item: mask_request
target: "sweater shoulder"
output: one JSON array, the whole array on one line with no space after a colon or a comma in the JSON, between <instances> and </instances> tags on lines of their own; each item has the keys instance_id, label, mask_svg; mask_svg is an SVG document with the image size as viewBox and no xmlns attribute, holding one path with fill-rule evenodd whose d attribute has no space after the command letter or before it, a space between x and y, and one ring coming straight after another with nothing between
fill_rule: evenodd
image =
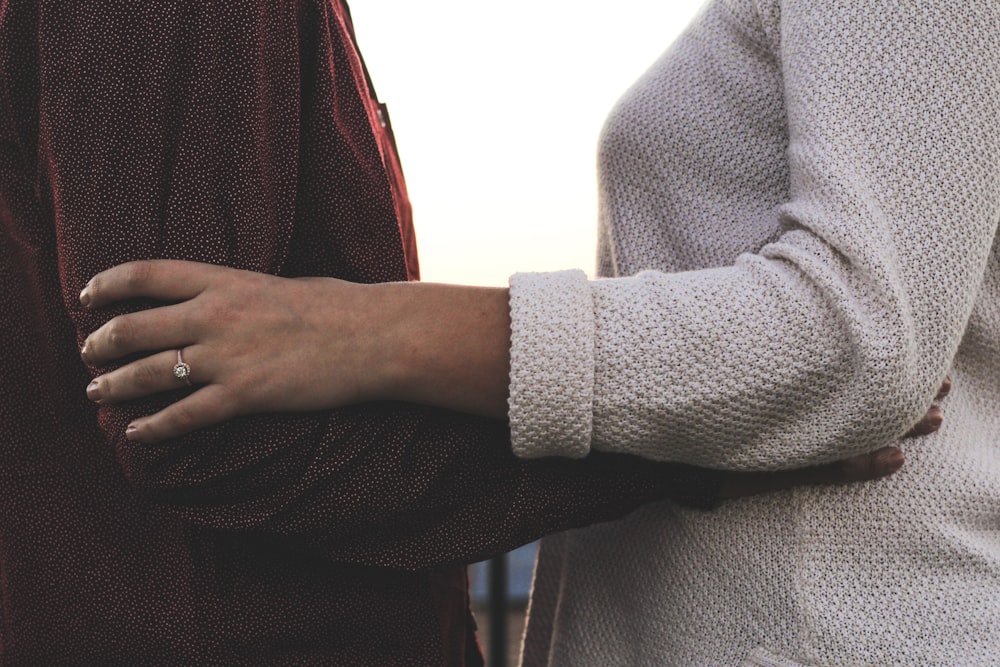
<instances>
[{"instance_id":1,"label":"sweater shoulder","mask_svg":"<svg viewBox=\"0 0 1000 667\"><path fill-rule=\"evenodd\" d=\"M747 37L768 51L777 52L780 47L780 26L781 4L780 0L717 0L718 6L726 12L732 20L738 24Z\"/></svg>"}]
</instances>

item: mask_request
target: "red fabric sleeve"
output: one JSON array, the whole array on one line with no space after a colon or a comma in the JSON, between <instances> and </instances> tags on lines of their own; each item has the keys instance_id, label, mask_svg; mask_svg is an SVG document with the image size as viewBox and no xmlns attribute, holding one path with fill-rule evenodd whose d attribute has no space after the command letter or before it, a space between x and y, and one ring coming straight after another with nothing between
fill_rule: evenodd
<instances>
[{"instance_id":1,"label":"red fabric sleeve","mask_svg":"<svg viewBox=\"0 0 1000 667\"><path fill-rule=\"evenodd\" d=\"M285 276L324 275L365 282L407 279L396 198L385 168L385 142L371 116L372 103L358 70L338 2L243 3L214 0L175 3L83 0L39 2L37 71L11 72L15 85L38 91L35 98L4 100L17 108L12 131L24 152L34 151L40 219L54 224L62 302L79 342L120 310L96 312L80 308L76 295L92 275L117 263L144 258L192 259ZM582 461L519 461L511 455L506 427L496 422L412 406L381 404L307 415L266 415L243 418L160 445L131 444L123 435L127 423L176 399L176 395L102 408L96 416L130 482L144 495L197 523L219 529L278 533L339 560L408 568L487 557L556 530L619 517L642 503L669 496L695 505L713 499L716 473L601 454ZM32 146L32 113L37 120L37 146Z\"/></svg>"}]
</instances>

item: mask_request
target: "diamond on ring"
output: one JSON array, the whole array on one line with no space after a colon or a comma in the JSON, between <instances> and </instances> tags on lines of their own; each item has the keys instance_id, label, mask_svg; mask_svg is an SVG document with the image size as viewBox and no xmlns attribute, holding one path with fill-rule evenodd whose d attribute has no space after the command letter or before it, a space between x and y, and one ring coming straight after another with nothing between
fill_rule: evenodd
<instances>
[{"instance_id":1,"label":"diamond on ring","mask_svg":"<svg viewBox=\"0 0 1000 667\"><path fill-rule=\"evenodd\" d=\"M190 386L191 382L190 378L191 370L189 365L183 361L181 350L177 349L177 362L173 368L173 373L176 378L183 381Z\"/></svg>"}]
</instances>

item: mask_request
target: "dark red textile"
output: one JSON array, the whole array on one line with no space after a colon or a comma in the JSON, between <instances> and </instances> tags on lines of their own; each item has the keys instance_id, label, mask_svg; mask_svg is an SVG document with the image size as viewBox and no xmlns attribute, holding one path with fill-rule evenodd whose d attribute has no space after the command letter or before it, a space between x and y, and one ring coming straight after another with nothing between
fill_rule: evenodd
<instances>
[{"instance_id":1,"label":"dark red textile","mask_svg":"<svg viewBox=\"0 0 1000 667\"><path fill-rule=\"evenodd\" d=\"M314 414L248 417L162 445L135 445L122 437L126 424L177 396L99 410L85 399L84 387L98 369L85 369L76 350L85 335L116 313L81 310L76 296L92 274L126 260L160 257L200 260L287 276L330 275L357 281L405 280L417 273L408 208L396 157L351 39L345 7L331 0L3 0L0 7L0 365L0 663L7 665L114 664L477 665L463 563L498 553L555 530L621 516L643 502L670 496L695 504L713 497L714 473L599 454L582 461L518 461L511 455L504 424L415 406L382 404Z\"/></svg>"}]
</instances>

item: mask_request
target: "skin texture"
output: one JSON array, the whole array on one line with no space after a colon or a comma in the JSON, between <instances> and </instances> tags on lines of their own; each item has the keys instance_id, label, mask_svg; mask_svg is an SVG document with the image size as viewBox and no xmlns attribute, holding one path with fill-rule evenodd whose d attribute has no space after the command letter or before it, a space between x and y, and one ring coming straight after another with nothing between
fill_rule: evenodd
<instances>
[{"instance_id":1,"label":"skin texture","mask_svg":"<svg viewBox=\"0 0 1000 667\"><path fill-rule=\"evenodd\" d=\"M153 444L245 414L318 410L375 400L409 401L498 418L506 418L510 328L507 289L419 283L356 284L329 278L289 279L205 264L168 259L123 264L96 275L79 296L88 309L137 298L155 299L168 305L116 317L89 336L81 352L86 363L100 367L132 354L148 355L101 375L86 388L88 397L98 403L118 403L177 388L181 382L171 372L180 349L198 390L157 413L131 423L126 434L130 439ZM869 454L807 470L729 475L723 489L723 497L740 496L802 484L840 483L871 479L897 471L904 461L898 448L888 447ZM907 435L922 436L938 429L944 416L935 404ZM946 395L951 383L945 381L938 399Z\"/></svg>"},{"instance_id":2,"label":"skin texture","mask_svg":"<svg viewBox=\"0 0 1000 667\"><path fill-rule=\"evenodd\" d=\"M183 358L192 368L191 381L203 387L191 401L180 401L158 418L143 422L157 439L170 437L245 413L311 411L376 400L404 400L498 418L506 416L509 333L506 290L417 283L356 284L330 278L289 279L207 265L168 261L130 264L95 276L86 290L93 308L140 296L174 304L115 318L89 336L81 353L95 367L132 353L165 350L96 379L90 390L104 401L119 402L178 387L178 380L166 371L176 363L176 349L183 349Z\"/></svg>"}]
</instances>

